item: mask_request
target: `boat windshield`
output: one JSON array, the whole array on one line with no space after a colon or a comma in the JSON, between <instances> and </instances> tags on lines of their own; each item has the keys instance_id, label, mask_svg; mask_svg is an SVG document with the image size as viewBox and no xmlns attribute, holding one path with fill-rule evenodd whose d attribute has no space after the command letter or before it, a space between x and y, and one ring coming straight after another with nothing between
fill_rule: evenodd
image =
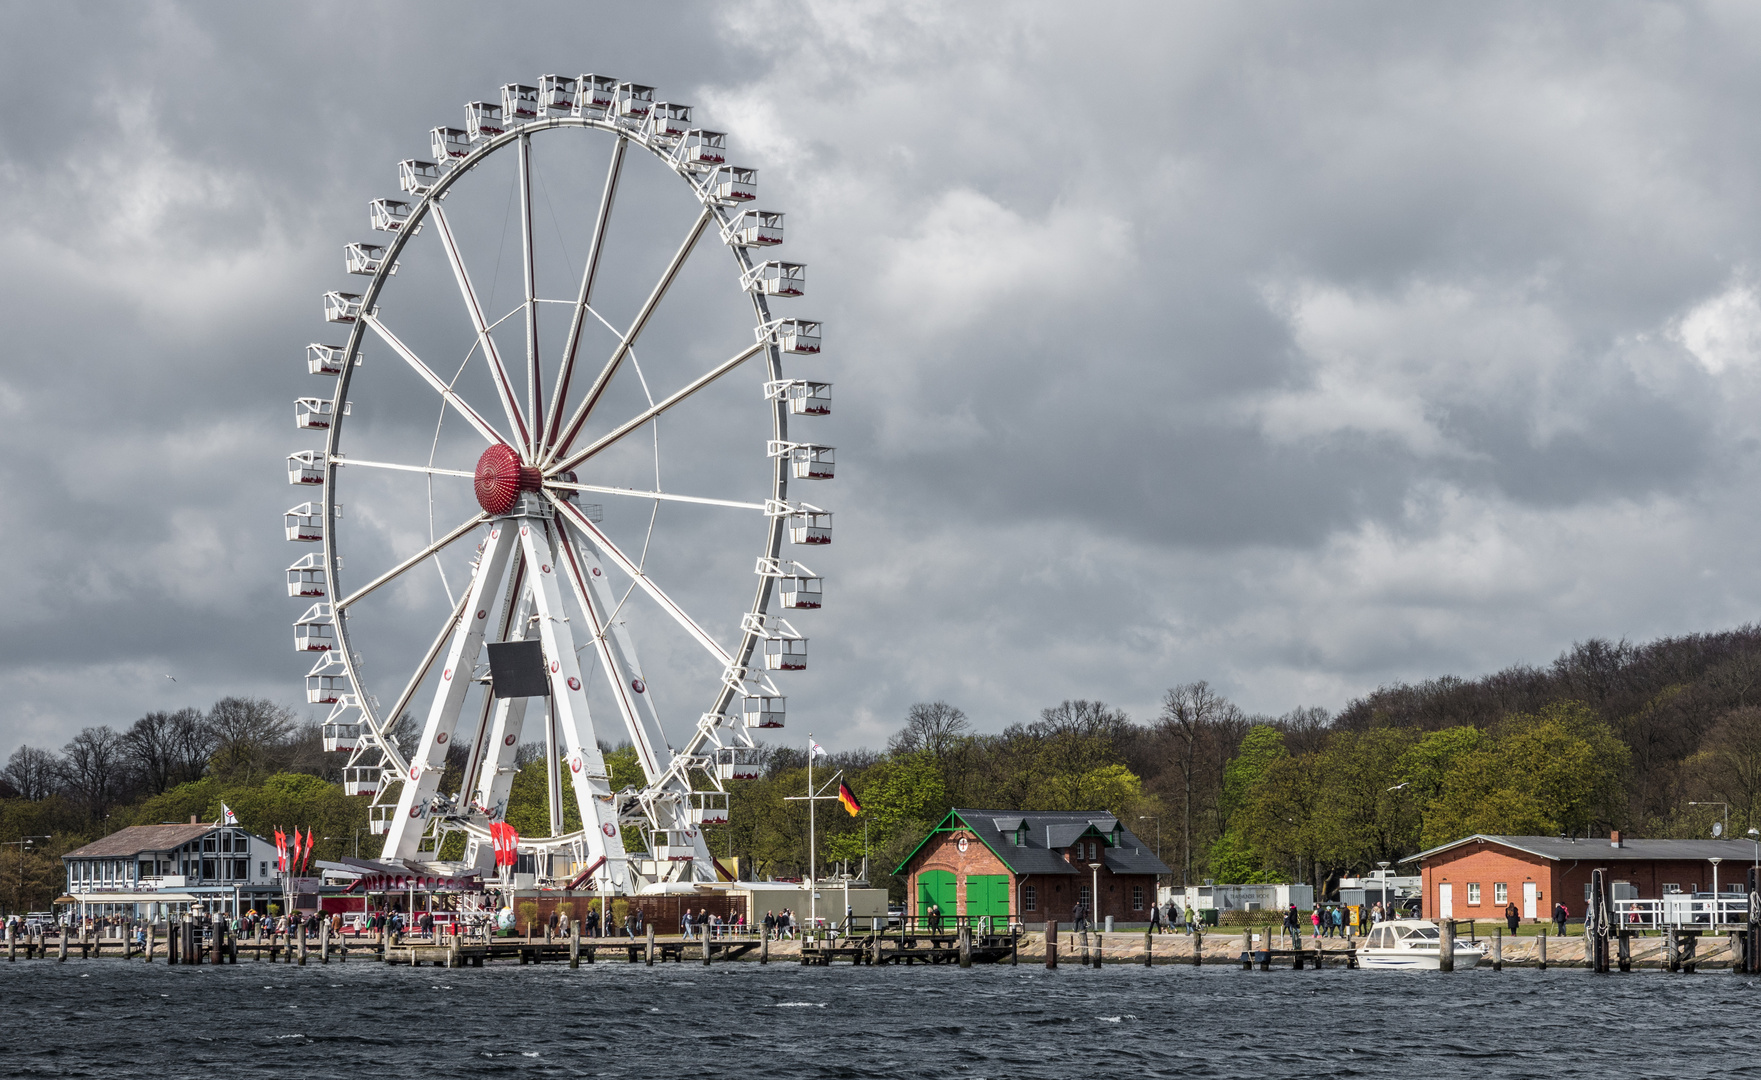
<instances>
[{"instance_id":1,"label":"boat windshield","mask_svg":"<svg viewBox=\"0 0 1761 1080\"><path fill-rule=\"evenodd\" d=\"M1439 931L1433 927L1406 928L1402 934L1403 939L1416 939L1436 940L1440 938Z\"/></svg>"}]
</instances>

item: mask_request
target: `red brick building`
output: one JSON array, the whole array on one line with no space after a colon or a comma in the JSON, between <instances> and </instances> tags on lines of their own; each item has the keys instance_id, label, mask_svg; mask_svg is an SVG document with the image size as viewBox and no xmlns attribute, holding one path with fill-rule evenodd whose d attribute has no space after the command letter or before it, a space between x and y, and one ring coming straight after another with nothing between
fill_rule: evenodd
<instances>
[{"instance_id":1,"label":"red brick building","mask_svg":"<svg viewBox=\"0 0 1761 1080\"><path fill-rule=\"evenodd\" d=\"M1156 876L1171 871L1116 818L1107 812L1023 812L956 808L928 834L894 872L908 881L907 915L925 916L933 903L944 915L987 916L1036 924L1052 918L1069 925L1077 902L1087 902L1099 891L1090 915L1098 921L1112 915L1118 923L1146 923L1156 896Z\"/></svg>"},{"instance_id":2,"label":"red brick building","mask_svg":"<svg viewBox=\"0 0 1761 1080\"><path fill-rule=\"evenodd\" d=\"M1574 919L1583 916L1593 869L1603 869L1615 886L1630 885L1636 898L1655 899L1670 893L1710 893L1714 891L1745 893L1748 869L1755 860L1756 848L1749 841L1624 839L1616 832L1608 838L1567 839L1558 837L1475 835L1415 855L1404 862L1418 862L1423 876L1423 918L1502 918L1507 902L1515 902L1524 921L1548 921L1555 904L1563 902Z\"/></svg>"}]
</instances>

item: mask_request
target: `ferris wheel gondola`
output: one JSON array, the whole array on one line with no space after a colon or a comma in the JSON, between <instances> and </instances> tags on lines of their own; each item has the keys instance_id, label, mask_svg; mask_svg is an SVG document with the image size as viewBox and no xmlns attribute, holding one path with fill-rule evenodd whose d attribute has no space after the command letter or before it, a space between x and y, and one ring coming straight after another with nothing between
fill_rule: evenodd
<instances>
[{"instance_id":1,"label":"ferris wheel gondola","mask_svg":"<svg viewBox=\"0 0 1761 1080\"><path fill-rule=\"evenodd\" d=\"M653 87L589 73L504 85L500 100L467 103L464 127L431 130L432 158L397 162L400 196L371 199L368 222L383 238L345 246L344 271L369 279L359 292L325 292L323 317L348 331L347 343L308 346L307 371L335 383L332 393L297 399L296 427L325 433L325 448L289 454L289 481L315 495L285 514L288 540L324 546L288 568L289 593L311 604L295 625L297 649L319 655L305 679L308 702L330 705L324 747L347 755L345 791L371 797L371 829L384 834L384 857L488 870L494 861L490 827L505 819L521 744L544 742L550 829L520 841L539 884L566 881L617 894L717 878L701 827L728 821L727 783L758 775L755 732L784 726L785 697L772 675L806 668L808 638L772 607L796 613L820 608L823 578L787 556L786 547L830 543L832 513L791 496L791 485L832 479L834 448L790 437L789 420L830 413L830 383L787 377L784 358L819 356L821 324L773 314L772 303L804 295L806 266L762 256L784 241L784 214L755 208L756 170L728 164L725 134L697 127L691 106L656 99ZM661 488L659 422L741 370L753 373L755 483L746 492L678 494ZM614 325L598 300L612 271L607 236L631 149L644 152L687 191L696 216L631 317ZM733 255L725 287L743 293L754 318L742 344L706 324L699 366L661 387L637 359L637 345L706 236ZM657 526L660 506L700 507L741 519L759 550L750 601L735 609L696 611L652 571L651 560L682 539ZM538 169L542 145L572 138L610 142L580 274L564 297L549 296L535 251L534 178L550 215L557 214ZM466 262L468 208L443 203L512 158L509 210L520 231L519 299L495 307L499 262L486 293ZM408 584L432 565L445 600L405 661L367 662L405 630L406 619L361 620L374 607L419 610ZM667 648L653 671L639 660L635 606L688 644L689 663ZM616 482L608 467L645 434L653 443L653 486ZM617 728L635 749L642 781L615 790L601 742ZM400 476L426 486L427 537L413 541L408 497L365 478ZM423 327L436 280L463 315L452 341ZM647 526L621 538L589 495L645 508ZM405 406L430 402L432 443L386 452L411 430ZM567 313L568 331L549 371L540 311ZM402 384L362 382L363 344L372 340L376 377L397 372ZM739 529L696 530L689 542L739 545ZM609 355L595 370L584 355L593 334L610 335ZM475 557L449 577L446 564L475 541ZM344 537L340 487L361 535ZM694 694L701 703L688 723L673 716ZM407 714L419 727L400 747L398 725ZM423 278L423 257L445 269ZM523 350L506 345L523 329Z\"/></svg>"}]
</instances>

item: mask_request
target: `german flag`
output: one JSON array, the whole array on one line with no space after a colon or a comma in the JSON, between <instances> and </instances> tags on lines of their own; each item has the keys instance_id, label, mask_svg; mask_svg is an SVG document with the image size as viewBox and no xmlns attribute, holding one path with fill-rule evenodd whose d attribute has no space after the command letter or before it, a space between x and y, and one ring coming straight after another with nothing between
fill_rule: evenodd
<instances>
[{"instance_id":1,"label":"german flag","mask_svg":"<svg viewBox=\"0 0 1761 1080\"><path fill-rule=\"evenodd\" d=\"M860 815L862 807L854 794L848 786L841 782L838 797L841 804L851 816Z\"/></svg>"}]
</instances>

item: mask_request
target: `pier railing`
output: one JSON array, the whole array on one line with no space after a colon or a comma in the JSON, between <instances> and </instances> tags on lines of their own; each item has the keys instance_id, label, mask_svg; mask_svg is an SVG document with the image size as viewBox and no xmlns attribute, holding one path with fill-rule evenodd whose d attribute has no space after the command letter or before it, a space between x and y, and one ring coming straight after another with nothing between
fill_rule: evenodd
<instances>
[{"instance_id":1,"label":"pier railing","mask_svg":"<svg viewBox=\"0 0 1761 1080\"><path fill-rule=\"evenodd\" d=\"M1711 926L1739 924L1748 922L1749 903L1745 894L1721 894L1716 897L1687 894L1673 894L1657 899L1616 899L1612 903L1617 929Z\"/></svg>"}]
</instances>

